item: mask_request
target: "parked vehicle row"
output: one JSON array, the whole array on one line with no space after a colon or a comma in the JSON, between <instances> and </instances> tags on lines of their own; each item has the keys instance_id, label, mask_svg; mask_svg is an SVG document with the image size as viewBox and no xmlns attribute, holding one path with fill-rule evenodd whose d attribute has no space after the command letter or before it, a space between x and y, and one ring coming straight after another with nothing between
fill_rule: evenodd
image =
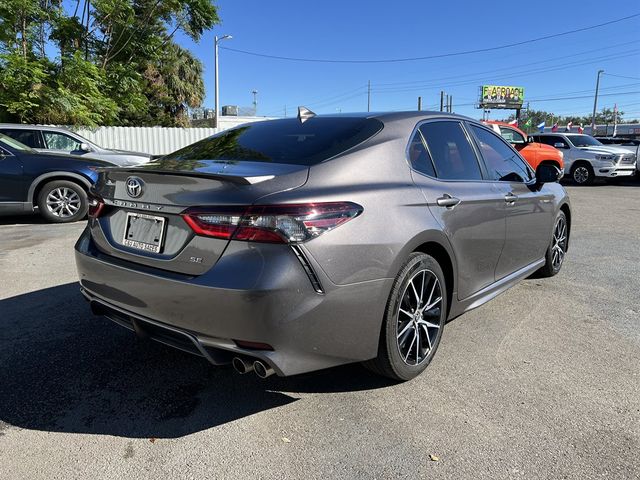
<instances>
[{"instance_id":1,"label":"parked vehicle row","mask_svg":"<svg viewBox=\"0 0 640 480\"><path fill-rule=\"evenodd\" d=\"M99 146L76 133L64 128L52 126L13 124L0 124L0 133L12 138L37 151L48 153L65 153L79 157L104 161L121 166L130 166L145 163L152 159L152 155L143 153L120 150L108 149Z\"/></svg>"},{"instance_id":2,"label":"parked vehicle row","mask_svg":"<svg viewBox=\"0 0 640 480\"><path fill-rule=\"evenodd\" d=\"M573 181L579 185L589 185L598 177L608 179L614 179L634 176L636 171L636 155L625 148L614 145L604 145L596 139L588 135L575 133L545 133L532 135L534 140L554 147L564 152L565 167L569 172Z\"/></svg>"},{"instance_id":3,"label":"parked vehicle row","mask_svg":"<svg viewBox=\"0 0 640 480\"><path fill-rule=\"evenodd\" d=\"M570 242L571 211L567 193L557 181L560 173L557 167L542 163L535 172L509 143L480 122L451 114L418 112L322 116L302 109L298 118L259 122L228 130L137 168L104 168L91 192L88 226L75 246L81 290L95 312L141 335L202 356L215 365L232 363L240 373L291 375L361 361L377 373L398 380L409 380L424 371L436 352L447 320L486 302L538 270L541 276L555 275L561 268Z\"/></svg>"}]
</instances>

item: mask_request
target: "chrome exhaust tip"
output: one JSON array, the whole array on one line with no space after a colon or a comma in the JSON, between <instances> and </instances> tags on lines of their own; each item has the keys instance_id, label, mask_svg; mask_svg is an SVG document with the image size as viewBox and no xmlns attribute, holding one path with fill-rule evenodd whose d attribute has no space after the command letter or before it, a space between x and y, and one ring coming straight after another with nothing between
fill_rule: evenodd
<instances>
[{"instance_id":1,"label":"chrome exhaust tip","mask_svg":"<svg viewBox=\"0 0 640 480\"><path fill-rule=\"evenodd\" d=\"M273 369L265 364L260 360L256 360L253 364L253 370L255 371L256 375L263 379L265 379L275 373Z\"/></svg>"},{"instance_id":2,"label":"chrome exhaust tip","mask_svg":"<svg viewBox=\"0 0 640 480\"><path fill-rule=\"evenodd\" d=\"M232 360L232 365L235 370L240 374L245 374L250 372L254 370L254 364L247 360L240 357L234 357Z\"/></svg>"}]
</instances>

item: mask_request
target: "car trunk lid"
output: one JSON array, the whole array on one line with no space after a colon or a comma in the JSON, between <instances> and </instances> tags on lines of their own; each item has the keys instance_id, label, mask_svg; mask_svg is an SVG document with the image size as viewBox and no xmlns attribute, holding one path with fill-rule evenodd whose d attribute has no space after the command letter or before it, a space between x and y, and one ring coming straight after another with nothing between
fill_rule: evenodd
<instances>
[{"instance_id":1,"label":"car trunk lid","mask_svg":"<svg viewBox=\"0 0 640 480\"><path fill-rule=\"evenodd\" d=\"M198 160L190 161L177 161L161 159L138 167L126 168L105 168L92 191L104 201L105 207L99 218L91 219L90 226L94 242L102 253L140 264L189 275L199 275L210 269L217 262L230 240L197 236L180 214L189 208L215 206L249 206L265 195L300 187L307 181L308 166L263 162Z\"/></svg>"}]
</instances>

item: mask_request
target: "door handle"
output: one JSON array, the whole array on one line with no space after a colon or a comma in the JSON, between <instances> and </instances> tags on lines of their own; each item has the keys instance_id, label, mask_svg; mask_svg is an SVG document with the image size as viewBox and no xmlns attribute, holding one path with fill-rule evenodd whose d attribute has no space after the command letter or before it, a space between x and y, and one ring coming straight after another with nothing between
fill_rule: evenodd
<instances>
[{"instance_id":1,"label":"door handle","mask_svg":"<svg viewBox=\"0 0 640 480\"><path fill-rule=\"evenodd\" d=\"M506 194L504 198L505 202L510 203L514 203L518 198L518 196L513 194L513 193L510 192Z\"/></svg>"},{"instance_id":2,"label":"door handle","mask_svg":"<svg viewBox=\"0 0 640 480\"><path fill-rule=\"evenodd\" d=\"M444 194L444 195L436 200L437 205L443 207L452 208L459 204L461 200L448 194Z\"/></svg>"}]
</instances>

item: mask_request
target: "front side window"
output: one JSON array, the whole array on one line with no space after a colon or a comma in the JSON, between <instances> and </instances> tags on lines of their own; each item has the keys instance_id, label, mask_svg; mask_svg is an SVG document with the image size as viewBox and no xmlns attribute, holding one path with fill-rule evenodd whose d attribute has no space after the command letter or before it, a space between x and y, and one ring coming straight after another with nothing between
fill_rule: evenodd
<instances>
[{"instance_id":1,"label":"front side window","mask_svg":"<svg viewBox=\"0 0 640 480\"><path fill-rule=\"evenodd\" d=\"M532 179L531 173L519 156L504 140L486 129L474 125L470 125L477 139L482 156L485 162L490 179L500 181L507 181L526 182Z\"/></svg>"},{"instance_id":2,"label":"front side window","mask_svg":"<svg viewBox=\"0 0 640 480\"><path fill-rule=\"evenodd\" d=\"M562 148L568 148L567 144L562 137L558 136L548 135L540 135L534 137L534 141L541 143L551 146L555 146L557 144L562 144Z\"/></svg>"},{"instance_id":3,"label":"front side window","mask_svg":"<svg viewBox=\"0 0 640 480\"><path fill-rule=\"evenodd\" d=\"M456 121L436 121L424 123L419 129L426 142L434 164L438 178L448 180L481 180L482 176L475 152L469 142L461 124Z\"/></svg>"},{"instance_id":4,"label":"front side window","mask_svg":"<svg viewBox=\"0 0 640 480\"><path fill-rule=\"evenodd\" d=\"M522 144L526 143L526 140L522 134L515 130L511 128L500 126L500 133L503 138L508 142L512 144Z\"/></svg>"},{"instance_id":5,"label":"front side window","mask_svg":"<svg viewBox=\"0 0 640 480\"><path fill-rule=\"evenodd\" d=\"M65 134L59 133L58 132L44 131L43 133L46 144L48 149L52 150L65 151L67 152L76 151L80 149L81 142L80 142Z\"/></svg>"},{"instance_id":6,"label":"front side window","mask_svg":"<svg viewBox=\"0 0 640 480\"><path fill-rule=\"evenodd\" d=\"M430 156L426 149L421 133L417 130L409 146L409 159L412 167L419 172L434 177L436 176L432 161Z\"/></svg>"}]
</instances>

